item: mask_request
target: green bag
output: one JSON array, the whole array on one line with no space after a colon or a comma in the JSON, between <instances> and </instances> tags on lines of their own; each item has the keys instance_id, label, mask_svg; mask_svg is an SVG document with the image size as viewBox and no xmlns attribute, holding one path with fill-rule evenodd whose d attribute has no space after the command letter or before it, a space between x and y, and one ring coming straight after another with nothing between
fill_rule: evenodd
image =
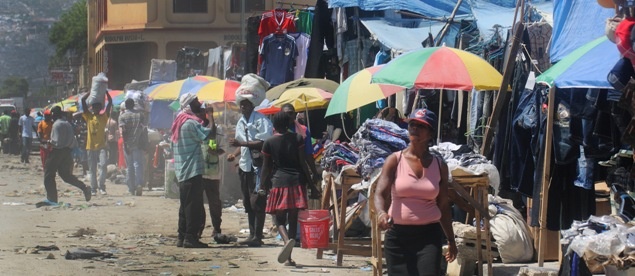
<instances>
[{"instance_id":1,"label":"green bag","mask_svg":"<svg viewBox=\"0 0 635 276\"><path fill-rule=\"evenodd\" d=\"M205 143L201 145L204 159L205 163L205 169L203 177L207 179L221 179L220 164L220 155L223 151L217 148L212 148L209 146L213 143ZM213 139L209 141L214 141ZM215 146L215 141L214 144Z\"/></svg>"}]
</instances>

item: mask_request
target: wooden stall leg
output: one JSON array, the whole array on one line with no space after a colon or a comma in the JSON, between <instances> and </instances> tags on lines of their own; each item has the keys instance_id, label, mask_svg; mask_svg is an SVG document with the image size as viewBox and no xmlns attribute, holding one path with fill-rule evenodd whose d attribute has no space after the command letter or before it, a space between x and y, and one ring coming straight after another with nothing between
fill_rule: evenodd
<instances>
[{"instance_id":1,"label":"wooden stall leg","mask_svg":"<svg viewBox=\"0 0 635 276\"><path fill-rule=\"evenodd\" d=\"M478 210L475 211L476 219L476 224L475 222L477 239L476 242L477 256L478 274L480 276L484 275L483 274L483 269L482 262L483 258L482 249L482 242L481 219L481 212ZM481 200L479 199L480 191L478 188L472 188L472 192L475 200L476 199L481 205Z\"/></svg>"},{"instance_id":2,"label":"wooden stall leg","mask_svg":"<svg viewBox=\"0 0 635 276\"><path fill-rule=\"evenodd\" d=\"M485 223L485 230L486 244L487 248L486 251L487 257L488 275L491 276L493 275L493 271L492 264L493 261L492 256L492 252L491 247L492 249L491 238L490 223L489 219L484 219ZM483 194L482 201L484 206L486 206L486 210L489 205L488 200L488 192L484 189Z\"/></svg>"},{"instance_id":3,"label":"wooden stall leg","mask_svg":"<svg viewBox=\"0 0 635 276\"><path fill-rule=\"evenodd\" d=\"M333 183L333 176L329 175L326 180L326 184L324 188L324 190L322 194L321 205L321 209L324 210L329 210L331 198L331 194L332 188L331 184ZM317 259L322 259L323 257L323 253L324 249L317 249L316 258Z\"/></svg>"}]
</instances>

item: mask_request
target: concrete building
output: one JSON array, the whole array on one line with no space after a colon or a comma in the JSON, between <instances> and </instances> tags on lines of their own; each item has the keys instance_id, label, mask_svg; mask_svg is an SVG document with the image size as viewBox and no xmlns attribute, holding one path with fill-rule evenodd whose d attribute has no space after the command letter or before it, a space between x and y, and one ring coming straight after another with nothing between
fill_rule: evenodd
<instances>
[{"instance_id":1,"label":"concrete building","mask_svg":"<svg viewBox=\"0 0 635 276\"><path fill-rule=\"evenodd\" d=\"M123 89L124 85L133 79L144 80L149 78L150 64L151 59L176 59L178 50L186 46L206 50L220 46L228 46L241 40L241 0L89 0L88 5L88 76L87 81L98 72L105 72L109 78L110 88ZM281 5L273 0L245 0L245 18L260 14L264 11L276 8ZM315 0L292 0L295 5L315 5ZM282 4L282 8L290 8L290 4Z\"/></svg>"}]
</instances>

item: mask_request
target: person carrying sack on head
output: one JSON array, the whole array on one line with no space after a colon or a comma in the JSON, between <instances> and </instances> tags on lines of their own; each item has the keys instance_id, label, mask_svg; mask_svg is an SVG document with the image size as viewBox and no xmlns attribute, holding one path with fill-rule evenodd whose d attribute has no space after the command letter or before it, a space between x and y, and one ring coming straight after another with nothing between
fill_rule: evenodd
<instances>
[{"instance_id":1,"label":"person carrying sack on head","mask_svg":"<svg viewBox=\"0 0 635 276\"><path fill-rule=\"evenodd\" d=\"M229 139L229 145L237 148L234 152L227 155L227 159L230 163L239 156L239 174L245 209L248 215L250 234L248 238L240 243L252 247L262 246L263 230L265 219L266 194L260 186L259 171L262 164L262 146L265 140L272 136L273 132L272 123L262 114L254 111L255 106L259 105L265 98L269 83L255 74L248 74L242 77L241 85L236 91L236 102L239 106L242 115L236 126L235 139Z\"/></svg>"},{"instance_id":2,"label":"person carrying sack on head","mask_svg":"<svg viewBox=\"0 0 635 276\"><path fill-rule=\"evenodd\" d=\"M86 101L90 94L89 92L80 99L84 110L81 117L85 120L87 127L87 137L86 150L88 155L90 179L92 190L92 195L96 195L98 189L101 195L107 195L105 184L107 172L107 162L108 156L105 131L112 106L112 99L110 94L106 93L108 104L103 113L101 113L103 106L102 102L96 101L91 104L89 109ZM98 177L99 170L99 179Z\"/></svg>"}]
</instances>

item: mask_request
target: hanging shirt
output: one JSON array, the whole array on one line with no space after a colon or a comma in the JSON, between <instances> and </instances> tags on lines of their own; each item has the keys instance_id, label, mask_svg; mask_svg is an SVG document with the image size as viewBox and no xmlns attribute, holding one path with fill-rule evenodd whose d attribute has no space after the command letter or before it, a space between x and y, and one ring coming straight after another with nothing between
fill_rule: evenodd
<instances>
[{"instance_id":1,"label":"hanging shirt","mask_svg":"<svg viewBox=\"0 0 635 276\"><path fill-rule=\"evenodd\" d=\"M289 35L295 39L295 43L297 48L297 55L295 63L294 75L294 79L299 79L303 77L305 72L308 55L308 49L310 45L310 38L307 34L301 33L293 33Z\"/></svg>"},{"instance_id":2,"label":"hanging shirt","mask_svg":"<svg viewBox=\"0 0 635 276\"><path fill-rule=\"evenodd\" d=\"M272 34L265 38L262 43L261 53L262 63L259 75L270 83L272 87L293 80L294 76L294 65L297 54L297 49L294 38L288 35L276 35Z\"/></svg>"},{"instance_id":3,"label":"hanging shirt","mask_svg":"<svg viewBox=\"0 0 635 276\"><path fill-rule=\"evenodd\" d=\"M296 32L295 18L293 14L281 9L277 9L263 13L258 32L260 39L261 44L266 36L276 33L283 34Z\"/></svg>"},{"instance_id":4,"label":"hanging shirt","mask_svg":"<svg viewBox=\"0 0 635 276\"><path fill-rule=\"evenodd\" d=\"M304 11L298 11L296 16L298 19L296 23L296 25L298 32L305 33L309 35L310 36L312 32L313 22L313 13L310 11L302 10Z\"/></svg>"}]
</instances>

